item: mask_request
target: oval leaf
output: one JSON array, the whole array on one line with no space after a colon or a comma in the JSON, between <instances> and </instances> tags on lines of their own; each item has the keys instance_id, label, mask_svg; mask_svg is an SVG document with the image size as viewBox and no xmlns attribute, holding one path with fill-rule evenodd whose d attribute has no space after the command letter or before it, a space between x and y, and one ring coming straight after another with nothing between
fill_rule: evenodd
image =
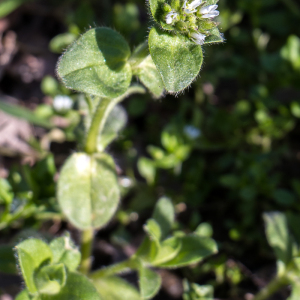
<instances>
[{"instance_id":1,"label":"oval leaf","mask_svg":"<svg viewBox=\"0 0 300 300\"><path fill-rule=\"evenodd\" d=\"M164 91L164 87L161 76L156 67L150 55L145 59L144 59L142 63L138 66L136 73L140 80L148 89L155 98L157 98L161 97Z\"/></svg>"},{"instance_id":2,"label":"oval leaf","mask_svg":"<svg viewBox=\"0 0 300 300\"><path fill-rule=\"evenodd\" d=\"M63 83L69 88L78 91L94 95L112 98L119 96L125 93L130 84L132 76L131 68L127 61L130 55L130 49L128 44L120 34L111 29L105 27L92 29L83 34L80 38L69 47L63 55L60 60L57 68L57 72Z\"/></svg>"},{"instance_id":3,"label":"oval leaf","mask_svg":"<svg viewBox=\"0 0 300 300\"><path fill-rule=\"evenodd\" d=\"M166 238L169 233L170 233L175 217L175 210L172 202L169 198L165 197L161 197L158 201L155 206L154 211L152 217L159 225L161 229L162 235L162 239Z\"/></svg>"},{"instance_id":4,"label":"oval leaf","mask_svg":"<svg viewBox=\"0 0 300 300\"><path fill-rule=\"evenodd\" d=\"M149 39L150 54L156 66L162 77L163 82L167 91L171 93L179 92L183 90L191 84L198 74L201 68L203 57L201 46L197 45L184 35L176 35L165 32L160 29L153 27L150 32Z\"/></svg>"},{"instance_id":5,"label":"oval leaf","mask_svg":"<svg viewBox=\"0 0 300 300\"><path fill-rule=\"evenodd\" d=\"M150 269L145 267L141 265L139 269L139 279L140 293L142 298L145 299L149 299L155 296L155 294L159 291L161 284L161 277L155 272Z\"/></svg>"},{"instance_id":6,"label":"oval leaf","mask_svg":"<svg viewBox=\"0 0 300 300\"><path fill-rule=\"evenodd\" d=\"M208 256L213 254L217 252L217 247L215 241L209 238L201 237L194 235L189 235L180 238L182 246L180 250L176 256L171 260L165 263L160 264L160 267L167 267L174 268L181 267L199 262Z\"/></svg>"},{"instance_id":7,"label":"oval leaf","mask_svg":"<svg viewBox=\"0 0 300 300\"><path fill-rule=\"evenodd\" d=\"M89 155L82 153L75 153L66 162L62 169L58 183L58 201L63 211L72 224L80 229L95 228L103 227L113 216L117 208L119 202L120 196L115 167L113 160L110 156L104 153Z\"/></svg>"},{"instance_id":8,"label":"oval leaf","mask_svg":"<svg viewBox=\"0 0 300 300\"><path fill-rule=\"evenodd\" d=\"M97 278L93 277L91 278L101 297L106 300L122 300L126 299L135 300L141 300L141 298L138 291L130 284L124 280L118 277L112 276L110 277L105 277Z\"/></svg>"}]
</instances>

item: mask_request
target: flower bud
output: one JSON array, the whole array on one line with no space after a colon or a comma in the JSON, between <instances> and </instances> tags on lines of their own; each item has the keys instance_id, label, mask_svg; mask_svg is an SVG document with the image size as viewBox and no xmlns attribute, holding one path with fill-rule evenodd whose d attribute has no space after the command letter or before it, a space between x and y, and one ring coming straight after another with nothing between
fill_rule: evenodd
<instances>
[{"instance_id":1,"label":"flower bud","mask_svg":"<svg viewBox=\"0 0 300 300\"><path fill-rule=\"evenodd\" d=\"M187 31L187 27L186 23L185 23L182 21L178 21L176 24L176 28L180 31Z\"/></svg>"},{"instance_id":2,"label":"flower bud","mask_svg":"<svg viewBox=\"0 0 300 300\"><path fill-rule=\"evenodd\" d=\"M176 10L178 10L176 11L180 10L181 6L181 1L179 0L171 0L171 7Z\"/></svg>"},{"instance_id":3,"label":"flower bud","mask_svg":"<svg viewBox=\"0 0 300 300\"><path fill-rule=\"evenodd\" d=\"M202 21L198 22L199 29L200 27L203 30L210 30L215 27L216 27L216 26L215 22L214 22L210 20L204 20L206 21L200 20Z\"/></svg>"},{"instance_id":4,"label":"flower bud","mask_svg":"<svg viewBox=\"0 0 300 300\"><path fill-rule=\"evenodd\" d=\"M170 5L166 3L165 3L163 7L164 12L167 12L168 13L172 11L172 9Z\"/></svg>"}]
</instances>

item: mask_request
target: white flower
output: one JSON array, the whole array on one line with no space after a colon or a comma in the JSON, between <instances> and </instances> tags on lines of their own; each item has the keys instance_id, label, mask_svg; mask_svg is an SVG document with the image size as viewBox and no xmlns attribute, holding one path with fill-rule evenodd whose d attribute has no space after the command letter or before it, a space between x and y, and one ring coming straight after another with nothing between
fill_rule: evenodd
<instances>
[{"instance_id":1,"label":"white flower","mask_svg":"<svg viewBox=\"0 0 300 300\"><path fill-rule=\"evenodd\" d=\"M185 13L190 14L188 13L193 13L197 11L196 9L202 2L202 0L194 0L192 3L188 4L187 3L188 0L185 0L184 2L183 9Z\"/></svg>"},{"instance_id":2,"label":"white flower","mask_svg":"<svg viewBox=\"0 0 300 300\"><path fill-rule=\"evenodd\" d=\"M206 6L200 9L200 13L202 14L202 18L213 18L219 15L219 11L215 10L218 8L218 5L208 5L210 6Z\"/></svg>"},{"instance_id":3,"label":"white flower","mask_svg":"<svg viewBox=\"0 0 300 300\"><path fill-rule=\"evenodd\" d=\"M191 37L193 41L194 42L199 45L203 45L204 43L204 41L206 37L205 35L197 32L195 32L191 34Z\"/></svg>"},{"instance_id":4,"label":"white flower","mask_svg":"<svg viewBox=\"0 0 300 300\"><path fill-rule=\"evenodd\" d=\"M166 18L166 22L167 24L171 24L173 21L174 20L177 18L178 14L177 12L176 14L176 12L172 10L172 11L167 14Z\"/></svg>"},{"instance_id":5,"label":"white flower","mask_svg":"<svg viewBox=\"0 0 300 300\"><path fill-rule=\"evenodd\" d=\"M63 112L67 111L71 109L73 105L73 101L70 97L62 95L57 95L53 100L53 105L54 109L58 112Z\"/></svg>"}]
</instances>

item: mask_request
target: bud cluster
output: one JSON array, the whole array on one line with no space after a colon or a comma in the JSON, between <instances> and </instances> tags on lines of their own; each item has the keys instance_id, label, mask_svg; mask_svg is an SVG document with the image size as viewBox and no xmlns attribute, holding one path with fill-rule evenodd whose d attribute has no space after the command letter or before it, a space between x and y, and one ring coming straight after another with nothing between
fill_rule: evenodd
<instances>
[{"instance_id":1,"label":"bud cluster","mask_svg":"<svg viewBox=\"0 0 300 300\"><path fill-rule=\"evenodd\" d=\"M209 31L218 25L213 19L214 18L219 15L218 5L207 5L207 1L199 0L170 0L169 3L163 3L163 10L164 12L162 21L168 25L173 27L172 29L188 36L191 40L200 45L204 44L205 38L210 35Z\"/></svg>"}]
</instances>

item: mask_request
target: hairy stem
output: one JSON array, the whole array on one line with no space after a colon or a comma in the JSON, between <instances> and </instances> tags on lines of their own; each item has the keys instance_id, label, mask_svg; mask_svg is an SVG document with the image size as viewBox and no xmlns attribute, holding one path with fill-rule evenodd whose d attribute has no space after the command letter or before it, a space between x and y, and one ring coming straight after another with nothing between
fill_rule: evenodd
<instances>
[{"instance_id":1,"label":"hairy stem","mask_svg":"<svg viewBox=\"0 0 300 300\"><path fill-rule=\"evenodd\" d=\"M81 249L81 261L79 269L80 272L86 275L90 272L91 266L91 256L93 241L94 234L94 230L91 228L92 229L87 229L82 232Z\"/></svg>"},{"instance_id":2,"label":"hairy stem","mask_svg":"<svg viewBox=\"0 0 300 300\"><path fill-rule=\"evenodd\" d=\"M136 269L137 265L137 263L135 259L134 258L130 258L130 259L124 261L107 267L103 268L92 273L91 273L90 277L93 278L105 277L110 276L117 274L122 274L131 272L132 269Z\"/></svg>"},{"instance_id":3,"label":"hairy stem","mask_svg":"<svg viewBox=\"0 0 300 300\"><path fill-rule=\"evenodd\" d=\"M85 147L85 152L91 154L97 152L97 144L99 133L100 135L102 131L106 122L107 118L112 110L116 104L120 102L132 94L137 93L145 93L145 89L140 86L133 86L128 89L126 93L119 97L113 99L107 98L101 98L101 99L97 107L92 120L90 128L87 135Z\"/></svg>"},{"instance_id":4,"label":"hairy stem","mask_svg":"<svg viewBox=\"0 0 300 300\"><path fill-rule=\"evenodd\" d=\"M269 297L279 290L288 283L285 277L275 277L272 281L257 294L252 300L264 300L269 299Z\"/></svg>"}]
</instances>

